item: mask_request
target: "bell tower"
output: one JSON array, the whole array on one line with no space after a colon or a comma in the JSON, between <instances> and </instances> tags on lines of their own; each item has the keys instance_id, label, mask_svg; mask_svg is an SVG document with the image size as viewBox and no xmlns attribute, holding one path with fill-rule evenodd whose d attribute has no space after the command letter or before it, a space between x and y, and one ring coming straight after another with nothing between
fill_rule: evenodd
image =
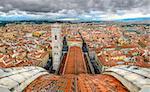
<instances>
[{"instance_id":1,"label":"bell tower","mask_svg":"<svg viewBox=\"0 0 150 92\"><path fill-rule=\"evenodd\" d=\"M62 53L62 48L63 44L62 44L61 29L61 25L57 24L53 24L51 27L52 39L52 51L53 65L53 69L57 71L59 67L61 57Z\"/></svg>"}]
</instances>

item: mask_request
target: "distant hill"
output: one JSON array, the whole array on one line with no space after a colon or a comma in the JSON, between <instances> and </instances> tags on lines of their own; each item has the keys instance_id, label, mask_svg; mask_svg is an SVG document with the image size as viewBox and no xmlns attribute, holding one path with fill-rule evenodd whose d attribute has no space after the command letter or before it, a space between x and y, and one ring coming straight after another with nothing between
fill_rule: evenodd
<instances>
[{"instance_id":1,"label":"distant hill","mask_svg":"<svg viewBox=\"0 0 150 92\"><path fill-rule=\"evenodd\" d=\"M78 21L64 21L50 20L0 20L0 26L6 26L4 25L12 23L19 24L23 23L32 24L36 24L51 23L137 23L135 24L141 23L146 24L150 24L150 17L146 17L148 18L133 18L121 19L110 21L101 21L99 20L95 21L91 21L85 20L87 21L82 20Z\"/></svg>"}]
</instances>

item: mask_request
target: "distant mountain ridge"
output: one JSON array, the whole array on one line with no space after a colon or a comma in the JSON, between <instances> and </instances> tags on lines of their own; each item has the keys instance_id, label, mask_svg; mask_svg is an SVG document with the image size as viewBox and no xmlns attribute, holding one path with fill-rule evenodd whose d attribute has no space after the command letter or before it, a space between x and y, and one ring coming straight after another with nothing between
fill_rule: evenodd
<instances>
[{"instance_id":1,"label":"distant mountain ridge","mask_svg":"<svg viewBox=\"0 0 150 92\"><path fill-rule=\"evenodd\" d=\"M14 18L14 20L10 19L6 20L8 19L4 19L4 21L1 17L0 20L0 25L5 25L9 23L16 23L17 24L25 22L28 23L42 24L43 23L57 23L55 22L60 23L100 23L104 22L109 23L143 23L150 24L150 17L142 17L144 18L140 17L142 18L130 18L120 19L108 21L98 20L89 20L91 19L87 20L89 19L85 20L84 19L78 20L65 20L51 19L33 19L29 18L31 19L25 18L21 19L17 20L19 19L15 20Z\"/></svg>"}]
</instances>

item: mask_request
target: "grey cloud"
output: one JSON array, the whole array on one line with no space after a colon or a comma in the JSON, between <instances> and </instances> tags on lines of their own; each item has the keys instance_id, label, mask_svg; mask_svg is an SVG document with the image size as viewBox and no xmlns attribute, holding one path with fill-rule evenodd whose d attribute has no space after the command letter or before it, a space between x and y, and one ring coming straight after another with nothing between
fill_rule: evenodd
<instances>
[{"instance_id":1,"label":"grey cloud","mask_svg":"<svg viewBox=\"0 0 150 92\"><path fill-rule=\"evenodd\" d=\"M12 10L17 10L29 12L57 12L63 10L74 10L78 13L87 12L91 12L89 11L94 10L106 12L117 12L117 10L130 10L135 9L133 8L139 9L140 12L146 13L150 13L150 0L0 0L0 6L4 8L1 8L0 11L3 12L8 12Z\"/></svg>"}]
</instances>

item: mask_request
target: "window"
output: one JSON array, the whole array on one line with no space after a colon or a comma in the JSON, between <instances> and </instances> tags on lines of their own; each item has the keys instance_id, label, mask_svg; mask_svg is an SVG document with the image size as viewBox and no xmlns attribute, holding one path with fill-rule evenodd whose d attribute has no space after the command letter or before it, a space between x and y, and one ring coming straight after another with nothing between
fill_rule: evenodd
<instances>
[{"instance_id":1,"label":"window","mask_svg":"<svg viewBox=\"0 0 150 92\"><path fill-rule=\"evenodd\" d=\"M54 46L54 48L58 48L58 46Z\"/></svg>"},{"instance_id":2,"label":"window","mask_svg":"<svg viewBox=\"0 0 150 92\"><path fill-rule=\"evenodd\" d=\"M57 36L55 34L55 40L57 40Z\"/></svg>"},{"instance_id":3,"label":"window","mask_svg":"<svg viewBox=\"0 0 150 92\"><path fill-rule=\"evenodd\" d=\"M54 53L54 55L58 55L58 53Z\"/></svg>"}]
</instances>

